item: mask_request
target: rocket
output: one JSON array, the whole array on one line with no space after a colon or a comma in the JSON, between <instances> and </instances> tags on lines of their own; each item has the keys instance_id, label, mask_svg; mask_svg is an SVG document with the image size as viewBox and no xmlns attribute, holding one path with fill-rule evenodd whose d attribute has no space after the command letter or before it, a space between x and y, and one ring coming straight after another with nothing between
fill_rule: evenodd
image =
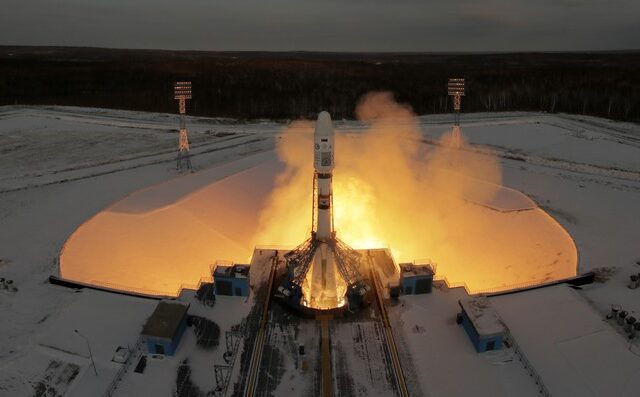
<instances>
[{"instance_id":1,"label":"rocket","mask_svg":"<svg viewBox=\"0 0 640 397\"><path fill-rule=\"evenodd\" d=\"M318 116L314 133L314 184L312 230L310 238L286 254L289 279L284 281L277 291L295 307L303 306L316 310L336 309L345 306L347 301L359 305L370 303L372 290L368 281L360 274L360 254L338 239L333 224L332 175L335 165L335 134L329 112L321 111Z\"/></svg>"},{"instance_id":2,"label":"rocket","mask_svg":"<svg viewBox=\"0 0 640 397\"><path fill-rule=\"evenodd\" d=\"M311 234L318 244L312 259L311 270L307 276L310 283L310 302L313 306L332 307L339 306L339 296L344 295L344 291L338 293L338 286L336 262L336 255L334 251L335 239L332 211L332 174L334 167L334 131L330 114L324 110L318 114L314 135L314 175L317 186L317 196L315 200L317 219L315 234Z\"/></svg>"},{"instance_id":3,"label":"rocket","mask_svg":"<svg viewBox=\"0 0 640 397\"><path fill-rule=\"evenodd\" d=\"M316 201L317 219L316 238L321 241L326 242L334 236L332 216L332 174L334 167L334 131L330 114L325 111L321 111L318 116L314 134L314 167L317 184L317 197Z\"/></svg>"}]
</instances>

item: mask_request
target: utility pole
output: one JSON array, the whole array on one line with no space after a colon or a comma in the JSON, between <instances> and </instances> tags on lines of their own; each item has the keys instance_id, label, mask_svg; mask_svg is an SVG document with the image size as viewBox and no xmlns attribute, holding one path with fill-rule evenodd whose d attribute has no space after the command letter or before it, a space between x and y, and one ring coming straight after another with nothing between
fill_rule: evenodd
<instances>
[{"instance_id":1,"label":"utility pole","mask_svg":"<svg viewBox=\"0 0 640 397\"><path fill-rule=\"evenodd\" d=\"M95 376L98 376L98 373L95 364L92 354L89 341L87 337L86 337L82 334L76 329L73 331L80 336L86 341L91 361L94 371Z\"/></svg>"}]
</instances>

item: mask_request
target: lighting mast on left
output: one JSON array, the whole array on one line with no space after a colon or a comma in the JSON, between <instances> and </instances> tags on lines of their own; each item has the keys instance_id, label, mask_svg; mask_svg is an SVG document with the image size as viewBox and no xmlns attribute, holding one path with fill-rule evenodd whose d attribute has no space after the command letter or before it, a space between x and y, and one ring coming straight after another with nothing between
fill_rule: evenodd
<instances>
[{"instance_id":1,"label":"lighting mast on left","mask_svg":"<svg viewBox=\"0 0 640 397\"><path fill-rule=\"evenodd\" d=\"M184 168L188 169L192 171L192 167L190 158L188 137L187 133L185 116L186 114L186 99L192 99L191 81L174 82L174 99L178 100L179 106L180 121L179 142L179 149L177 157L177 163L176 167L178 171Z\"/></svg>"}]
</instances>

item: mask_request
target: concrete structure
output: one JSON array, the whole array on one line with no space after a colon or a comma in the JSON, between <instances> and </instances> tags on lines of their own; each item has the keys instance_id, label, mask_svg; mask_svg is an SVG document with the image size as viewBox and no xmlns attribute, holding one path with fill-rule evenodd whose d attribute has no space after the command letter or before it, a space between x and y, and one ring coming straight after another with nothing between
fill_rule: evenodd
<instances>
[{"instance_id":1,"label":"concrete structure","mask_svg":"<svg viewBox=\"0 0 640 397\"><path fill-rule=\"evenodd\" d=\"M250 292L249 275L250 266L245 264L235 264L233 265L217 265L213 274L215 293L217 295L240 296L248 297Z\"/></svg>"},{"instance_id":2,"label":"concrete structure","mask_svg":"<svg viewBox=\"0 0 640 397\"><path fill-rule=\"evenodd\" d=\"M431 293L434 273L432 266L427 264L416 265L411 263L400 263L400 286L402 293L407 295L416 294Z\"/></svg>"},{"instance_id":3,"label":"concrete structure","mask_svg":"<svg viewBox=\"0 0 640 397\"><path fill-rule=\"evenodd\" d=\"M389 290L389 294L390 298L395 299L399 298L401 291L400 285L399 281L390 281L387 286Z\"/></svg>"},{"instance_id":4,"label":"concrete structure","mask_svg":"<svg viewBox=\"0 0 640 397\"><path fill-rule=\"evenodd\" d=\"M142 331L142 335L145 339L147 348L149 354L162 354L170 356L174 355L183 334L187 326L186 321L189 304L184 302L163 300L159 302L153 313L148 319Z\"/></svg>"},{"instance_id":5,"label":"concrete structure","mask_svg":"<svg viewBox=\"0 0 640 397\"><path fill-rule=\"evenodd\" d=\"M462 310L460 314L461 318L461 323L468 335L477 352L482 352L502 349L507 332L506 328L492 307L487 298L472 298L460 300L459 304Z\"/></svg>"}]
</instances>

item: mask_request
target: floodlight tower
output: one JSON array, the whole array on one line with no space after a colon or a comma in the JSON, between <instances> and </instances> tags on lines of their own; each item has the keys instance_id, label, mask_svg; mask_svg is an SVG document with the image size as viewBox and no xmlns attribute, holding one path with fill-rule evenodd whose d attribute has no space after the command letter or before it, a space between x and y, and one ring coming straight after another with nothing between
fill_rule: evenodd
<instances>
[{"instance_id":1,"label":"floodlight tower","mask_svg":"<svg viewBox=\"0 0 640 397\"><path fill-rule=\"evenodd\" d=\"M452 145L459 148L461 139L461 134L459 125L460 119L460 112L461 106L462 96L465 96L465 78L450 78L448 82L448 95L453 97L454 111L454 124L452 136Z\"/></svg>"},{"instance_id":2,"label":"floodlight tower","mask_svg":"<svg viewBox=\"0 0 640 397\"><path fill-rule=\"evenodd\" d=\"M177 163L176 168L179 170L183 169L183 162L187 169L192 170L191 160L190 159L188 135L187 134L185 117L186 111L186 99L192 99L191 81L174 82L174 99L178 100L179 106L180 121L179 144L179 149L177 157Z\"/></svg>"}]
</instances>

